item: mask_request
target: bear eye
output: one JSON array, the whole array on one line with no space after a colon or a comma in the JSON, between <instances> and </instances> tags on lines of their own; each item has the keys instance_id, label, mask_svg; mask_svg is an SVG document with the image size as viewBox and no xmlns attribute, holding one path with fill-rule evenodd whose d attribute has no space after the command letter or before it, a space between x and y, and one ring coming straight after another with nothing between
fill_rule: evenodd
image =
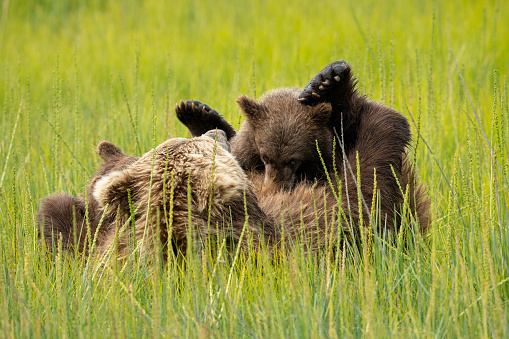
<instances>
[{"instance_id":1,"label":"bear eye","mask_svg":"<svg viewBox=\"0 0 509 339\"><path fill-rule=\"evenodd\" d=\"M268 163L269 161L268 157L265 155L264 154L261 158L264 163Z\"/></svg>"},{"instance_id":2,"label":"bear eye","mask_svg":"<svg viewBox=\"0 0 509 339\"><path fill-rule=\"evenodd\" d=\"M293 167L297 164L297 161L294 159L293 159L289 161L289 165Z\"/></svg>"}]
</instances>

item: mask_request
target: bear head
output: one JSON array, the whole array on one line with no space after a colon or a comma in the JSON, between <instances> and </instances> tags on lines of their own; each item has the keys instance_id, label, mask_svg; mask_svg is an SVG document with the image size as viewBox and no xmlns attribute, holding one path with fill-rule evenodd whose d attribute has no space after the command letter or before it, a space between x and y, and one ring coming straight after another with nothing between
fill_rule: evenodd
<instances>
[{"instance_id":1,"label":"bear head","mask_svg":"<svg viewBox=\"0 0 509 339\"><path fill-rule=\"evenodd\" d=\"M200 137L189 139L177 138L168 140L140 157L126 155L118 146L103 140L96 150L104 162L90 180L88 190L88 201L63 194L55 195L43 199L37 216L40 233L49 247L61 241L64 249L102 256L114 243L119 258L123 258L132 253L133 230L136 240L136 250L148 258L153 258L156 241L165 246L171 241L173 249L185 254L188 235L192 235L192 240L212 236L225 236L229 244L247 245L248 236L241 236L247 226L253 236L253 244L258 244L260 226L265 226L270 236L273 231L266 216L260 209L250 181L236 160L229 152L229 145L225 133L221 131L212 131ZM95 241L94 246L87 239L89 234Z\"/></svg>"},{"instance_id":2,"label":"bear head","mask_svg":"<svg viewBox=\"0 0 509 339\"><path fill-rule=\"evenodd\" d=\"M279 187L287 189L292 189L298 181L319 178L325 173L320 157L319 150L326 164L332 163L332 147L334 136L328 125L332 110L331 103L322 103L312 106L302 104L298 101L299 89L282 88L268 92L258 101L243 95L238 98L237 102L246 118L242 127L244 135L248 134L255 149L250 150L256 158L255 164L265 172L265 182L271 181ZM233 153L237 155L243 150L234 149Z\"/></svg>"},{"instance_id":3,"label":"bear head","mask_svg":"<svg viewBox=\"0 0 509 339\"><path fill-rule=\"evenodd\" d=\"M225 236L236 244L242 239L242 245L248 239L241 236L249 214L249 229L253 235L254 243L258 243L260 226L268 224L265 214L260 210L251 183L244 171L230 152L226 134L221 130L209 132L202 136L190 139L176 138L167 140L124 168L120 166L108 166L109 170L102 172L91 181L90 189L91 195L107 218L113 216L125 227L134 216L136 238L142 241L150 241L139 248L146 251L152 249L154 240L167 244L171 235L173 244L184 254L189 232L189 224L193 227L193 237ZM126 159L110 144L111 152L106 152L107 157L106 164L112 159ZM126 240L120 237L119 252ZM98 148L104 148L106 144Z\"/></svg>"}]
</instances>

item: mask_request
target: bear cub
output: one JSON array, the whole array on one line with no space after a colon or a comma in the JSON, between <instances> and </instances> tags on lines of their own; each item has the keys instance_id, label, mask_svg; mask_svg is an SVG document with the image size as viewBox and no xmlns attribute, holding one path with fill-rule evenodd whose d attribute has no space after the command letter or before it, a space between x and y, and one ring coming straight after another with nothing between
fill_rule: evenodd
<instances>
[{"instance_id":1,"label":"bear cub","mask_svg":"<svg viewBox=\"0 0 509 339\"><path fill-rule=\"evenodd\" d=\"M362 194L364 207L362 212L366 221L370 212L376 175L376 187L379 192L380 202L381 224L390 229L397 229L400 224L400 210L406 190L412 193L410 197L413 215L420 221L422 229L427 228L429 203L422 188L417 183L410 164L406 159L406 149L411 139L409 124L406 118L393 109L367 99L355 89L356 81L352 75L351 67L345 61L335 61L324 68L301 90L294 88L283 88L270 91L257 100L242 95L236 100L246 118L237 134L233 128L218 112L197 101L183 101L175 108L178 119L185 124L194 136L202 134L205 130L216 128L228 130L232 152L249 175L264 175L263 185L272 185L285 190L293 190L300 181L325 183L328 175L336 186L342 186L349 203L349 211L358 206L358 189Z\"/></svg>"}]
</instances>

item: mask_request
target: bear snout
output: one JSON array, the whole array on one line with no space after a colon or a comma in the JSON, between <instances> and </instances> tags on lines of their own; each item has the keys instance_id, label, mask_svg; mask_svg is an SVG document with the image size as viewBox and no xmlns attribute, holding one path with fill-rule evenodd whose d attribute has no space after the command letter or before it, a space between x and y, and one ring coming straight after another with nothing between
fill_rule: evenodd
<instances>
[{"instance_id":1,"label":"bear snout","mask_svg":"<svg viewBox=\"0 0 509 339\"><path fill-rule=\"evenodd\" d=\"M296 171L292 168L288 166L277 167L269 164L265 166L265 176L264 183L265 185L272 184L276 186L277 188L287 190L292 190L296 183Z\"/></svg>"},{"instance_id":2,"label":"bear snout","mask_svg":"<svg viewBox=\"0 0 509 339\"><path fill-rule=\"evenodd\" d=\"M223 130L217 129L213 130L211 130L204 134L203 136L209 137L217 142L217 145L221 147L228 152L230 152L230 145L227 138L227 135Z\"/></svg>"}]
</instances>

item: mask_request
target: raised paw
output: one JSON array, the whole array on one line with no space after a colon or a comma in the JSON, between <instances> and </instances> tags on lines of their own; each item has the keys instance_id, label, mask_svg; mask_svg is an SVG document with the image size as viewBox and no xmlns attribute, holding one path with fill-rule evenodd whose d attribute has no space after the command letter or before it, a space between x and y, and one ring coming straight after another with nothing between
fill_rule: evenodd
<instances>
[{"instance_id":1,"label":"raised paw","mask_svg":"<svg viewBox=\"0 0 509 339\"><path fill-rule=\"evenodd\" d=\"M309 81L300 94L298 100L307 105L311 105L323 102L330 101L331 94L344 84L349 82L350 70L350 66L343 60L331 63L324 68L314 77Z\"/></svg>"},{"instance_id":2,"label":"raised paw","mask_svg":"<svg viewBox=\"0 0 509 339\"><path fill-rule=\"evenodd\" d=\"M209 106L198 101L181 101L177 104L175 110L177 117L189 130L193 136L193 137L200 136L213 129L219 129L224 131L229 139L235 135L236 133L233 127L215 110L209 107Z\"/></svg>"}]
</instances>

